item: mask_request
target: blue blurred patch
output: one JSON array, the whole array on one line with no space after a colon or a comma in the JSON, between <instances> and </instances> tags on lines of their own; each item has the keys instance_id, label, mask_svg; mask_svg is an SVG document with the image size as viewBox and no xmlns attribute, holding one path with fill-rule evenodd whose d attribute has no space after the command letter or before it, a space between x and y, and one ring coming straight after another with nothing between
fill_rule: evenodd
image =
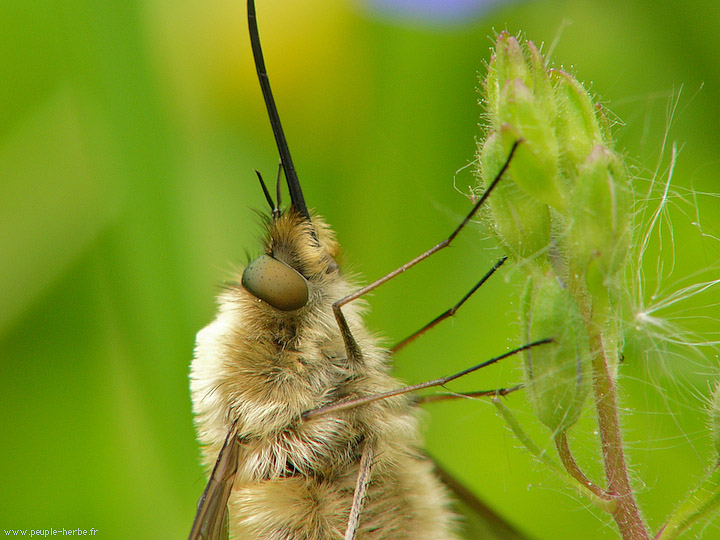
<instances>
[{"instance_id":1,"label":"blue blurred patch","mask_svg":"<svg viewBox=\"0 0 720 540\"><path fill-rule=\"evenodd\" d=\"M499 4L508 2L504 0L362 0L371 10L383 16L399 19L406 19L429 23L450 24L461 22L468 22L483 15L492 7Z\"/></svg>"}]
</instances>

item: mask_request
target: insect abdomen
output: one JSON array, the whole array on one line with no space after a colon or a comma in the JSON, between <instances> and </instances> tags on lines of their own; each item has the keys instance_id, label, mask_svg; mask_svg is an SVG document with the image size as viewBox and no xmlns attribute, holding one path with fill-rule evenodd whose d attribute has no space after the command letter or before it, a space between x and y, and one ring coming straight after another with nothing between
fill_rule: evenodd
<instances>
[{"instance_id":1,"label":"insect abdomen","mask_svg":"<svg viewBox=\"0 0 720 540\"><path fill-rule=\"evenodd\" d=\"M235 525L234 534L240 539L289 540L342 540L347 523L359 466L355 463L331 477L297 476L270 480L237 486L230 499L230 519ZM445 496L433 477L428 462L418 457L395 458L391 464L381 457L374 465L373 480L369 488L356 536L357 540L386 539L448 540L454 538L449 532L451 518L445 508Z\"/></svg>"}]
</instances>

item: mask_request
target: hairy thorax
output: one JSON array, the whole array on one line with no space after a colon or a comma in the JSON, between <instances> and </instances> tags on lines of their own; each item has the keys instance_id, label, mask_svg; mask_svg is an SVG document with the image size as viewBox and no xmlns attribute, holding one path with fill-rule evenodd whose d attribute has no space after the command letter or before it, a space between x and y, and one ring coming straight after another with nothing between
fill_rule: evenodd
<instances>
[{"instance_id":1,"label":"hairy thorax","mask_svg":"<svg viewBox=\"0 0 720 540\"><path fill-rule=\"evenodd\" d=\"M276 310L235 284L222 293L217 318L198 334L196 352L191 371L191 390L199 437L204 446L204 462L210 468L232 423L236 423L240 445L236 478L228 501L231 532L238 538L253 540L342 540L347 523L364 445L371 444L374 449L372 475L356 539L394 539L411 538L439 540L453 538L448 529L450 520L443 491L431 473L431 464L421 455L415 409L404 395L305 420L302 413L334 402L392 390L401 385L388 374L388 353L361 324L362 302L356 302L342 308L361 354L349 359L331 305L354 289L332 265L326 265L321 257L288 248L282 236L283 221L278 223L269 240L269 250L277 257L288 251L287 259L309 276L309 299L306 307L288 313ZM321 228L319 249L324 246Z\"/></svg>"}]
</instances>

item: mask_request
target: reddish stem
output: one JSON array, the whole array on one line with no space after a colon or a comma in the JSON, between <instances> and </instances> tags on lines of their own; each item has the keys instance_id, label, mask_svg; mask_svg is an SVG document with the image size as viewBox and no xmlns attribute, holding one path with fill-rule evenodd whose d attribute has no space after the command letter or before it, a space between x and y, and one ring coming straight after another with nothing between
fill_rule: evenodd
<instances>
[{"instance_id":1,"label":"reddish stem","mask_svg":"<svg viewBox=\"0 0 720 540\"><path fill-rule=\"evenodd\" d=\"M613 515L623 538L627 540L649 540L649 536L638 507L629 481L617 408L617 400L615 383L606 360L601 335L590 335L591 342L593 371L593 385L606 478L608 486L607 493L618 502Z\"/></svg>"},{"instance_id":2,"label":"reddish stem","mask_svg":"<svg viewBox=\"0 0 720 540\"><path fill-rule=\"evenodd\" d=\"M574 478L581 484L585 486L593 493L600 498L606 500L610 500L613 498L601 488L591 481L587 477L577 464L570 450L566 432L562 431L557 433L554 437L557 451L563 465L570 475Z\"/></svg>"}]
</instances>

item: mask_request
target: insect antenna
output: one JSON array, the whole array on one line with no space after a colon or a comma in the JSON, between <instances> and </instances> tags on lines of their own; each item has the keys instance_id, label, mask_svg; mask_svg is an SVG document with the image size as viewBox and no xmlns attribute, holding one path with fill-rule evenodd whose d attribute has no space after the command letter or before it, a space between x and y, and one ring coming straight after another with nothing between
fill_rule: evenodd
<instances>
[{"instance_id":1,"label":"insect antenna","mask_svg":"<svg viewBox=\"0 0 720 540\"><path fill-rule=\"evenodd\" d=\"M257 22L254 0L248 0L247 5L250 40L256 69L276 143L280 155L282 167L284 169L292 206L301 216L310 221L310 217L295 168L293 163L271 89L262 51Z\"/></svg>"},{"instance_id":2,"label":"insect antenna","mask_svg":"<svg viewBox=\"0 0 720 540\"><path fill-rule=\"evenodd\" d=\"M283 169L282 161L280 161L278 166L278 170L276 180L276 192L277 208L280 208L281 204L282 194L281 185L281 181ZM279 214L279 209L277 213Z\"/></svg>"},{"instance_id":3,"label":"insect antenna","mask_svg":"<svg viewBox=\"0 0 720 540\"><path fill-rule=\"evenodd\" d=\"M273 218L277 218L280 214L279 205L279 201L277 205L274 203L261 174L258 170L254 170L259 180L262 190L267 201L270 207ZM279 189L278 194L279 196Z\"/></svg>"}]
</instances>

